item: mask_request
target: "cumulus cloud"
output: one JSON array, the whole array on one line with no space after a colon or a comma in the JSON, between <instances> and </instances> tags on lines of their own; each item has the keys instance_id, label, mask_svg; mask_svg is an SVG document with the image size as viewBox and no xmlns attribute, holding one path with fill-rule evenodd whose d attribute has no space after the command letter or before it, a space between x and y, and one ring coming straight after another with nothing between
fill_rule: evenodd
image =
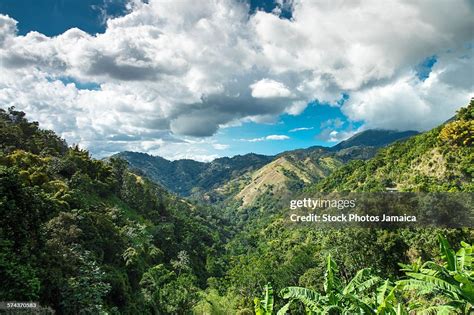
<instances>
[{"instance_id":1,"label":"cumulus cloud","mask_svg":"<svg viewBox=\"0 0 474 315\"><path fill-rule=\"evenodd\" d=\"M251 95L255 98L276 98L287 97L291 96L291 92L288 89L283 83L268 79L263 79L249 86L252 91Z\"/></svg>"},{"instance_id":2,"label":"cumulus cloud","mask_svg":"<svg viewBox=\"0 0 474 315\"><path fill-rule=\"evenodd\" d=\"M364 130L367 126L364 126L357 128L350 122L345 122L338 117L337 118L331 119L324 121L320 124L321 131L315 136L315 139L327 142L339 142L345 140L349 138L355 134Z\"/></svg>"},{"instance_id":3,"label":"cumulus cloud","mask_svg":"<svg viewBox=\"0 0 474 315\"><path fill-rule=\"evenodd\" d=\"M330 119L329 119L321 123L320 126L322 128L330 127L335 128L340 128L344 125L344 121L341 118L337 117L338 118Z\"/></svg>"},{"instance_id":4,"label":"cumulus cloud","mask_svg":"<svg viewBox=\"0 0 474 315\"><path fill-rule=\"evenodd\" d=\"M407 130L411 129L426 130L447 120L459 107L464 106L473 95L474 87L474 81L472 75L474 71L472 60L458 59L445 66L435 66L429 77L424 81L420 81L414 73L399 78L395 81L361 90L353 93L343 110L348 117L353 120L364 120L367 127L376 128ZM458 75L450 77L454 71Z\"/></svg>"},{"instance_id":5,"label":"cumulus cloud","mask_svg":"<svg viewBox=\"0 0 474 315\"><path fill-rule=\"evenodd\" d=\"M15 35L17 31L17 27L16 26L17 22L7 16L3 15L0 14L0 47L4 46L7 40Z\"/></svg>"},{"instance_id":6,"label":"cumulus cloud","mask_svg":"<svg viewBox=\"0 0 474 315\"><path fill-rule=\"evenodd\" d=\"M183 141L182 136L210 137L223 127L243 121L269 122L284 113L299 115L310 101L336 103L344 92L350 96L341 109L350 119L364 122L367 126L403 129L427 129L450 116L472 96L472 46L465 44L472 40L473 7L468 0L426 2L334 1L325 3L310 1L281 1L280 7L291 11L292 19L282 19L277 11L270 13L258 11L249 16L249 7L243 2L226 0L201 2L197 7L194 1L130 1L128 12L122 17L108 18L105 33L92 35L77 29L71 29L58 36L50 37L33 31L23 36L17 34L16 20L0 14L0 100L2 108L14 105L47 128L52 128L69 141L89 148L95 154L102 155L121 150L130 150L170 152ZM437 55L437 61L426 81L420 81L412 69L428 56ZM206 156L205 152L192 151L197 156ZM93 89L80 88L89 85L97 87Z\"/></svg>"}]
</instances>

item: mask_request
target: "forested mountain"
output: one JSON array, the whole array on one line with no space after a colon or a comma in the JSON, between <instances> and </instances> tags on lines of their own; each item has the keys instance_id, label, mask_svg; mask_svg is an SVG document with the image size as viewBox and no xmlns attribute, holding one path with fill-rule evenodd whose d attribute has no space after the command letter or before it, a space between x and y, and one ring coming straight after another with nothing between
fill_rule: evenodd
<instances>
[{"instance_id":1,"label":"forested mountain","mask_svg":"<svg viewBox=\"0 0 474 315\"><path fill-rule=\"evenodd\" d=\"M271 161L274 157L255 154L238 155L230 158L226 157L216 159L211 162L207 163L186 159L170 161L158 156L154 156L143 153L131 152L122 152L113 156L121 158L129 162L130 166L136 171L141 172L154 181L161 184L170 190L183 196L188 196L203 191L209 191L218 186L248 171L257 169L262 166Z\"/></svg>"},{"instance_id":2,"label":"forested mountain","mask_svg":"<svg viewBox=\"0 0 474 315\"><path fill-rule=\"evenodd\" d=\"M440 273L426 267L442 269L431 263L422 267L419 259L430 259L444 255L443 251L453 252L445 245L438 247L437 233L447 236L453 245L463 241L472 243L474 236L472 228L456 229L424 228L338 228L297 227L287 224L288 204L271 203L270 197L254 205L250 210L237 212L251 218L240 233L233 238L228 246L230 253L226 256L230 264L227 274L228 284L228 295L239 293L243 298L243 305L251 309L253 297L259 297L267 282L272 285L273 291L266 290L267 296L274 294L275 298L258 300L255 306L256 312L264 312L269 302L276 309L285 309L292 314L299 314L309 310L317 314L328 312L331 308L337 315L345 312L369 314L376 308L378 314L405 314L422 311L443 312L455 314L467 314L472 311L474 297L470 294L457 300L445 297L436 285L450 281L453 293L460 284L453 279L443 280ZM342 166L318 183L292 195L292 199L302 199L320 191L385 191L387 187L408 191L473 191L474 125L474 105L472 101L468 107L460 110L455 119L444 125L405 141L394 143L383 149L373 158L365 161L356 160ZM406 279L405 271L413 278L409 288L395 283L397 279ZM355 282L362 289L345 296ZM382 299L371 297L370 292L384 292ZM472 286L472 272L470 275L465 285ZM427 279L425 272L440 278ZM370 282L371 291L361 293ZM377 283L385 283L385 287L377 288ZM291 302L302 301L300 305ZM399 263L406 267L400 269Z\"/></svg>"},{"instance_id":3,"label":"forested mountain","mask_svg":"<svg viewBox=\"0 0 474 315\"><path fill-rule=\"evenodd\" d=\"M325 148L321 147L317 147L309 149L287 152L276 157L273 161L254 171L250 171L228 182L205 195L210 199L214 201L235 202L240 208L252 206L261 199L265 198L267 203L270 201L275 202L288 196L292 193L300 190L307 185L317 182L327 176L333 171L342 165L343 161Z\"/></svg>"},{"instance_id":4,"label":"forested mountain","mask_svg":"<svg viewBox=\"0 0 474 315\"><path fill-rule=\"evenodd\" d=\"M250 171L236 178L206 194L207 198L214 201L223 200L228 203L230 201L238 204L240 208L255 206L259 203L267 205L273 205L306 187L317 183L331 174L347 162L354 160L365 160L374 156L379 148L396 141L402 141L418 132L400 132L385 130L368 130L354 136L331 148L316 146L305 149L293 150L276 155L273 161L254 171Z\"/></svg>"},{"instance_id":5,"label":"forested mountain","mask_svg":"<svg viewBox=\"0 0 474 315\"><path fill-rule=\"evenodd\" d=\"M27 122L23 113L12 109L0 111L0 228L0 301L36 301L46 308L45 315L54 310L59 314L148 314L172 314L191 308L199 298L198 292L206 286L206 278L222 275L222 268L215 262L228 235L224 223L207 209L172 195L159 186L142 177L128 171L125 162L114 158L106 162L92 159L86 150L68 146L52 132L39 129L38 124Z\"/></svg>"},{"instance_id":6,"label":"forested mountain","mask_svg":"<svg viewBox=\"0 0 474 315\"><path fill-rule=\"evenodd\" d=\"M379 148L396 141L405 139L417 133L413 131L401 132L386 130L367 130L348 139L331 148L319 146L289 151L273 156L250 154L219 158L207 163L190 160L182 160L170 161L158 156L152 156L144 153L124 152L114 155L126 160L135 171L144 174L154 181L183 196L192 196L198 199L212 203L220 201L235 201L244 207L252 206L258 199L270 194L273 200L297 191L308 185L318 182L346 162L357 159L368 159L374 156Z\"/></svg>"},{"instance_id":7,"label":"forested mountain","mask_svg":"<svg viewBox=\"0 0 474 315\"><path fill-rule=\"evenodd\" d=\"M102 161L91 158L88 152L77 147L70 147L52 132L39 129L38 124L26 121L24 113L11 109L0 112L0 256L1 300L39 301L45 314L78 314L254 314L272 314L271 308L284 310L280 313L300 314L306 311L320 312L380 314L406 314L428 309L456 314L470 314L474 301L472 267L473 228L448 229L434 228L328 228L288 225L288 205L281 202L283 197L302 198L321 191L384 191L389 188L407 191L473 191L474 101L452 120L430 131L380 149L372 159L374 147L357 146L335 150L319 147L287 152L274 157L250 156L222 159L217 163L171 162L156 158L128 153L140 160L150 159L151 165L157 161L173 169L180 165L181 176L193 179L192 171L213 174L210 163L225 180L199 181L198 189L210 189L209 199L202 203L176 196L147 178L146 169L136 172L125 161L115 157ZM228 197L219 199L211 193L229 188ZM449 245L461 242L461 248L456 254ZM265 288L267 298L257 299Z\"/></svg>"}]
</instances>

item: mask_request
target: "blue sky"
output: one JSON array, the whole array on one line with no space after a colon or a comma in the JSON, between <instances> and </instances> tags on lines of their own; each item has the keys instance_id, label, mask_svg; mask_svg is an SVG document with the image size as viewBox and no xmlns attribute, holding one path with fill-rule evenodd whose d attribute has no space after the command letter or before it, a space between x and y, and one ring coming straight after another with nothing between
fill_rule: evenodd
<instances>
[{"instance_id":1,"label":"blue sky","mask_svg":"<svg viewBox=\"0 0 474 315\"><path fill-rule=\"evenodd\" d=\"M356 130L363 125L361 122L349 122L341 111L339 106L332 106L328 104L321 104L313 102L299 115L293 115L283 114L276 123L269 124L245 123L241 126L222 129L216 136L220 143L229 143L228 153L231 155L239 154L246 151L256 152L264 154L273 154L288 150L313 146L332 146L341 140L334 141L330 141L326 137L323 139L317 138L321 133L329 128L333 130L352 131ZM260 139L269 135L287 135L290 139L278 141L259 141L251 142L245 141L242 139ZM333 125L336 122L337 127Z\"/></svg>"},{"instance_id":2,"label":"blue sky","mask_svg":"<svg viewBox=\"0 0 474 315\"><path fill-rule=\"evenodd\" d=\"M37 31L49 36L53 36L58 35L73 27L77 27L91 34L102 32L105 30L104 17L104 13L110 16L122 15L126 10L126 1L118 0L23 0L3 0L0 3L0 12L7 14L19 21L18 28L19 34L23 35L31 31Z\"/></svg>"},{"instance_id":3,"label":"blue sky","mask_svg":"<svg viewBox=\"0 0 474 315\"><path fill-rule=\"evenodd\" d=\"M37 31L49 36L53 36L58 35L73 27L77 27L91 34L105 32L105 16L110 17L119 16L126 13L127 0L3 0L0 3L0 12L8 15L20 22L18 26L19 34L23 35L31 31ZM269 0L248 0L251 14L257 10L263 10L270 13L276 6L276 2ZM291 18L291 12L287 10L282 10L281 16L285 18Z\"/></svg>"},{"instance_id":4,"label":"blue sky","mask_svg":"<svg viewBox=\"0 0 474 315\"><path fill-rule=\"evenodd\" d=\"M0 4L0 39L10 40L9 45L0 46L6 80L0 83L0 98L22 110L45 127L53 129L71 143L78 143L99 158L123 150L142 151L171 158L194 158L203 160L252 152L270 154L317 145L331 146L360 130L370 128L427 130L452 115L455 110L466 103L472 90L472 22L469 18L472 7L469 2L459 0L458 8L445 18L449 23L438 23L444 4L429 6L418 4L410 7L396 6L389 12L376 2L358 7L349 3L339 6L286 0L268 1L263 0L202 2L165 2L154 0L133 4L126 0L3 0ZM414 23L430 25L439 38ZM413 21L414 14L420 16L421 21ZM200 49L207 53L195 57ZM401 23L391 25L395 19ZM69 31L75 27L82 31Z\"/></svg>"}]
</instances>

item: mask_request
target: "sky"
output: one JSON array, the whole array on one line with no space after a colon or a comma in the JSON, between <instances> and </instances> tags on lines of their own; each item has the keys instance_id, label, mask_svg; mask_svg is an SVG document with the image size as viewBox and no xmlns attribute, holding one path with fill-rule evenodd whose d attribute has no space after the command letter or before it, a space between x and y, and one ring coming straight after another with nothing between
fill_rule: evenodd
<instances>
[{"instance_id":1,"label":"sky","mask_svg":"<svg viewBox=\"0 0 474 315\"><path fill-rule=\"evenodd\" d=\"M474 41L474 2L469 0L435 1L365 1L233 0L176 1L154 0L0 0L0 106L5 109L11 106L26 112L29 119L38 121L41 127L54 130L70 144L78 144L99 159L124 150L144 152L172 159L188 158L207 161L218 157L249 153L274 154L287 150L317 145L330 146L364 129L427 130L447 120L473 96L474 78L473 47Z\"/></svg>"}]
</instances>

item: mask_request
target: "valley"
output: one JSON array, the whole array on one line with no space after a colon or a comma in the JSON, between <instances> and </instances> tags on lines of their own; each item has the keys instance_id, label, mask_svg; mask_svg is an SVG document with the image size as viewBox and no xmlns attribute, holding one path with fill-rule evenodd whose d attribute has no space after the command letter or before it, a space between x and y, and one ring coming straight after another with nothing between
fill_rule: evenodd
<instances>
[{"instance_id":1,"label":"valley","mask_svg":"<svg viewBox=\"0 0 474 315\"><path fill-rule=\"evenodd\" d=\"M352 278L371 276L392 286L406 278L399 264L414 266L418 261L449 255L452 250L441 243L462 244L469 253L474 236L472 228L333 228L289 227L284 218L289 205L282 200L303 198L313 193L346 191L373 192L386 190L436 192L473 192L473 138L474 102L470 102L454 119L436 128L421 134L370 129L332 147L314 147L284 152L274 156L251 154L217 159L208 163L186 160L171 161L141 153L124 152L103 160L92 159L87 151L75 146L70 147L52 132L40 129L37 124L27 121L24 113L11 108L0 113L0 130L3 136L0 145L1 238L0 273L5 286L0 292L0 298L39 301L43 311L67 314L85 310L92 313L129 314L251 314L264 307L256 298L264 292L269 297L269 283L274 291L276 308L301 313L306 308L319 309L304 298L303 292L319 292L326 290L328 269L336 275L340 284L350 285ZM415 296L398 290L386 303L387 311L399 307L415 310L414 300L421 309L430 303L415 287ZM341 294L341 306L353 311L363 307ZM370 293L357 293L363 303L375 305ZM459 307L469 307L470 292L458 299ZM448 307L449 298L440 294L439 309ZM284 300L293 295L289 305Z\"/></svg>"}]
</instances>

